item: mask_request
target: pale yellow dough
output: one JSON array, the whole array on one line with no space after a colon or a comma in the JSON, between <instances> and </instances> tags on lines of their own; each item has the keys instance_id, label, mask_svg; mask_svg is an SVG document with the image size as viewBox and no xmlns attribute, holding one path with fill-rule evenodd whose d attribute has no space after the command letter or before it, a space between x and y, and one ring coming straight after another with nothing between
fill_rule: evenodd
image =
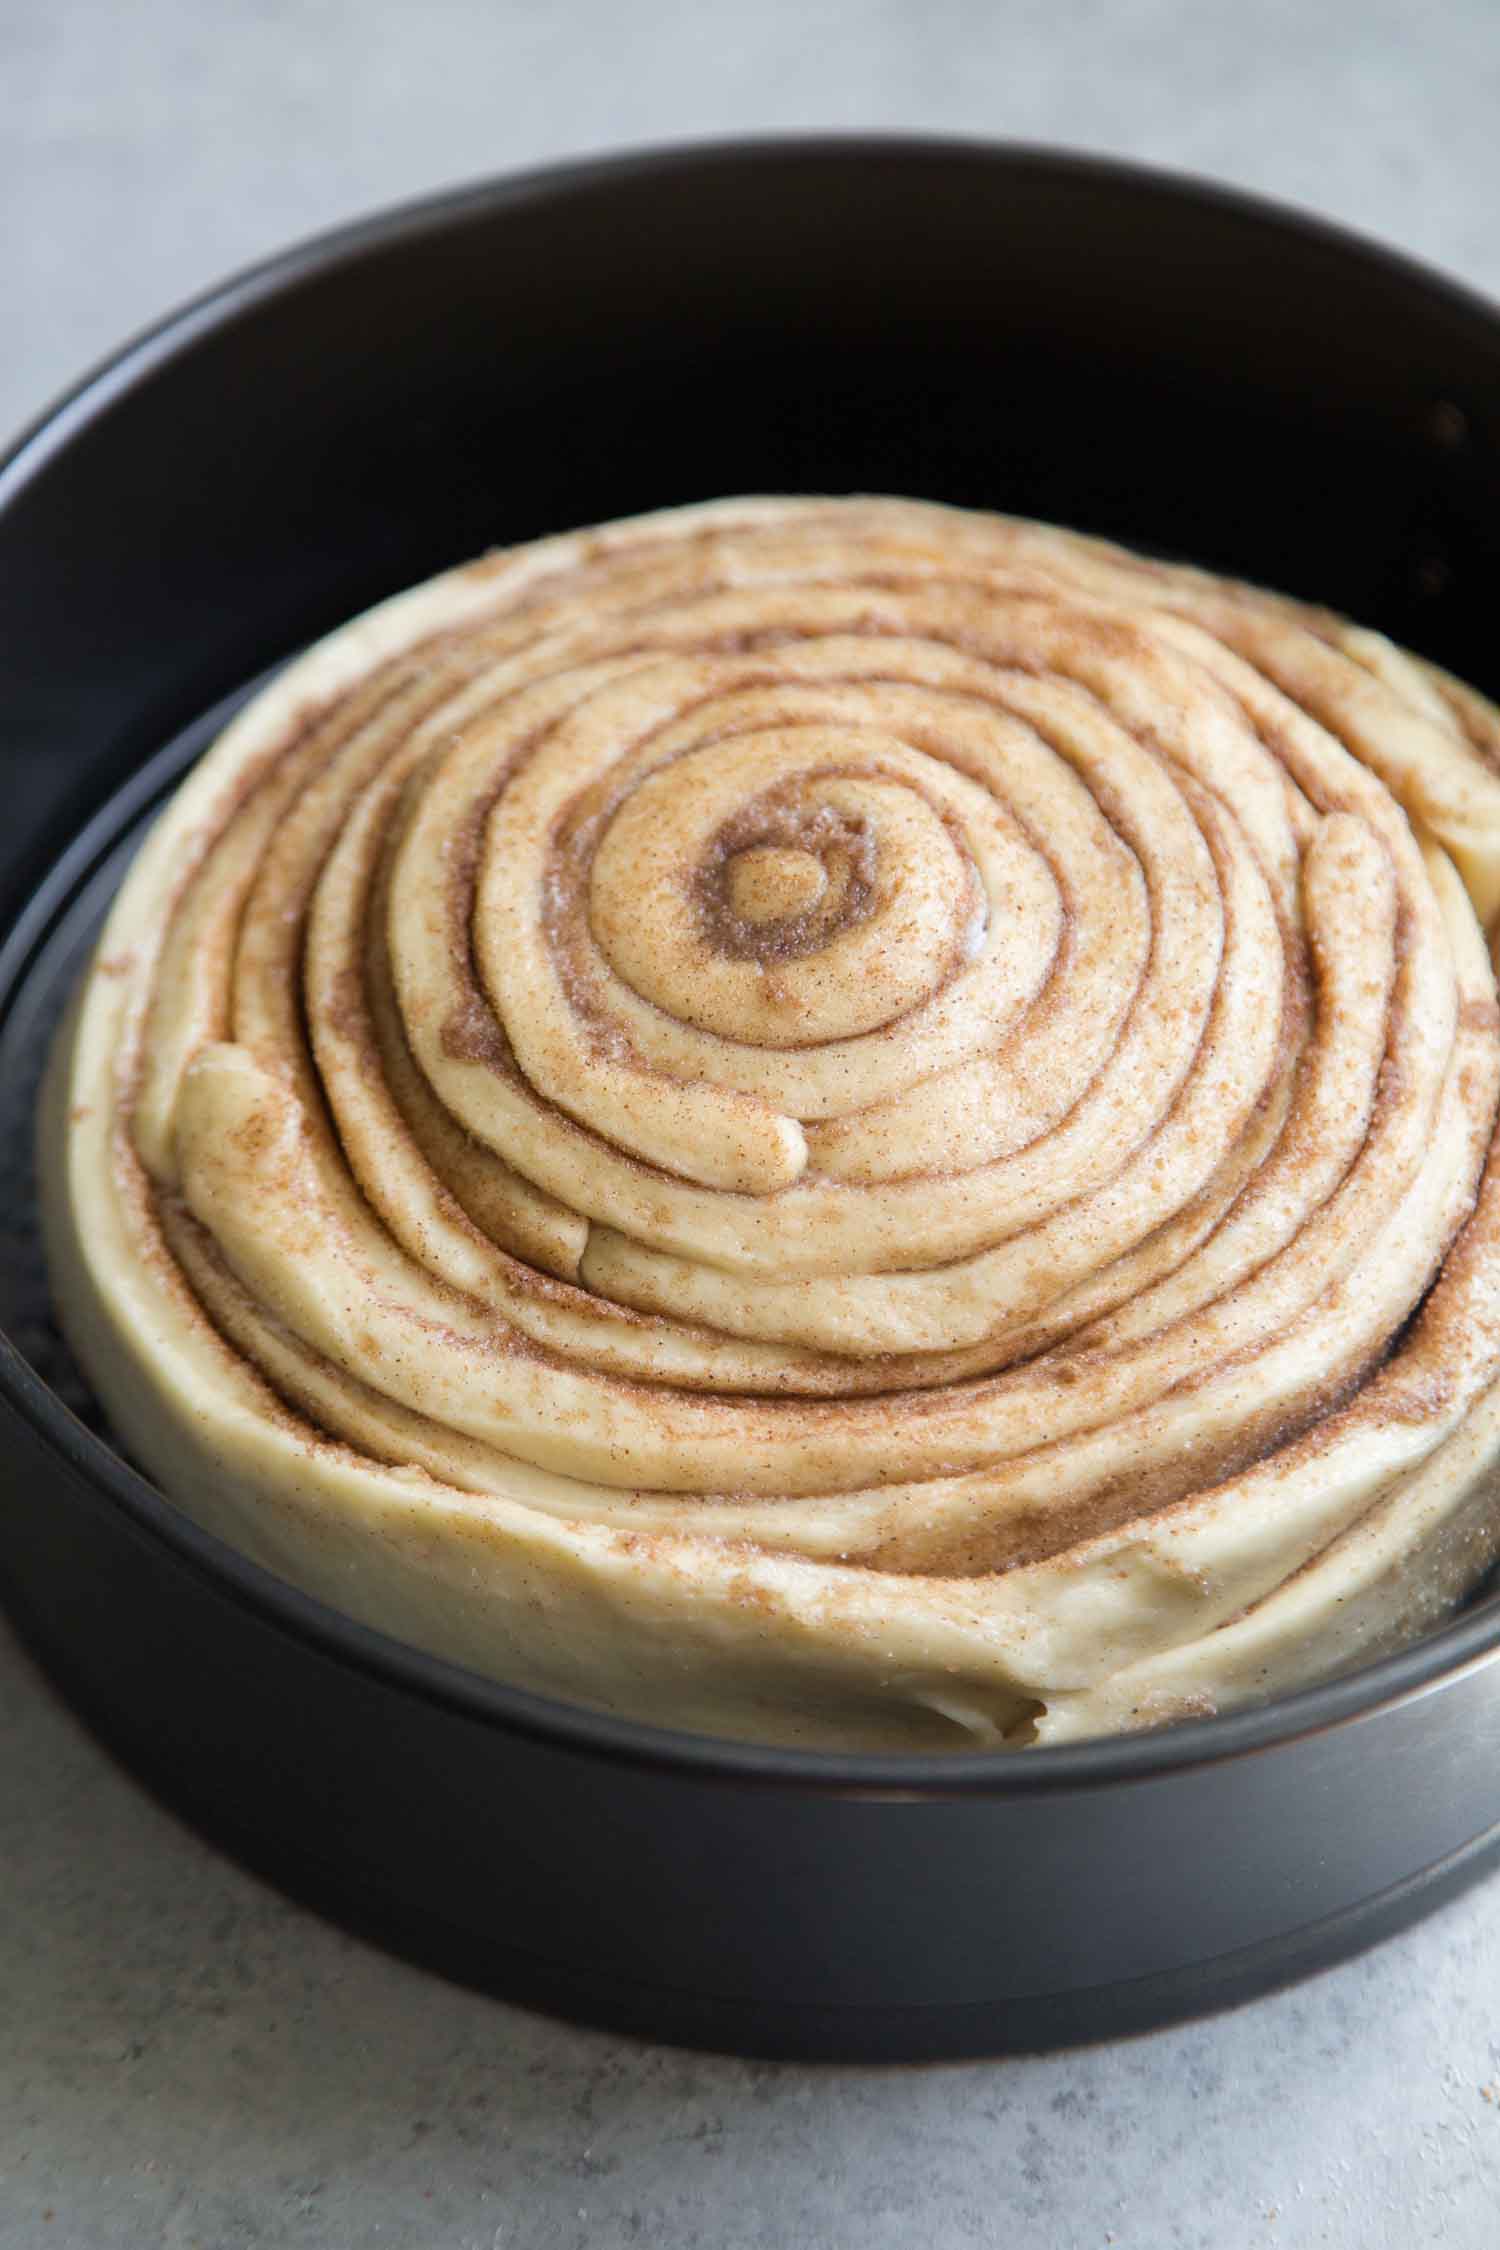
<instances>
[{"instance_id":1,"label":"pale yellow dough","mask_svg":"<svg viewBox=\"0 0 1500 2250\"><path fill-rule=\"evenodd\" d=\"M1337 616L1041 525L882 499L724 501L487 556L379 607L298 659L235 720L163 813L130 873L53 1058L40 1125L48 1251L62 1321L126 1451L190 1514L283 1576L369 1623L497 1678L676 1727L813 1746L956 1749L1063 1742L1231 1707L1346 1668L1426 1627L1476 1581L1500 1547L1500 1181L1493 1152L1500 1041L1486 930L1500 914L1500 717L1470 691Z\"/></svg>"}]
</instances>

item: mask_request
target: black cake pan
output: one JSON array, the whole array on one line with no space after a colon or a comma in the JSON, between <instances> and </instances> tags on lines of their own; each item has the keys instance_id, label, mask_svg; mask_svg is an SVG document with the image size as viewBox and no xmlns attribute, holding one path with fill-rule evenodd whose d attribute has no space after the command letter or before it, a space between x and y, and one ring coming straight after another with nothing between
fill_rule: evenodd
<instances>
[{"instance_id":1,"label":"black cake pan","mask_svg":"<svg viewBox=\"0 0 1500 2250\"><path fill-rule=\"evenodd\" d=\"M1049 1753L888 1758L761 1749L643 1728L491 1684L376 1635L304 1597L206 1535L109 1450L47 1313L32 1207L29 1107L47 1034L139 824L229 707L272 666L367 603L489 545L682 500L742 491L887 490L1047 516L1329 601L1500 691L1500 316L1462 290L1356 239L1236 196L1103 162L1023 149L889 139L722 145L590 163L482 186L329 236L229 284L129 347L25 438L0 471L0 721L6 813L0 849L0 1585L19 1629L88 1722L164 1798L277 1883L393 1946L493 1991L655 2036L753 2053L880 2058L990 2052L1121 2032L1240 1998L1339 1957L1415 1916L1500 1857L1500 1600L1488 1593L1421 1645L1332 1684L1241 1714Z\"/></svg>"}]
</instances>

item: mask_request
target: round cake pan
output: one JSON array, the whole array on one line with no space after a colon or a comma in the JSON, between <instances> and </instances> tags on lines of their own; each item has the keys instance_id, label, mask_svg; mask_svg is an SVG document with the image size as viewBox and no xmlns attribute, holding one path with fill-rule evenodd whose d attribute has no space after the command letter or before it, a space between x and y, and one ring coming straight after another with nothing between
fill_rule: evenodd
<instances>
[{"instance_id":1,"label":"round cake pan","mask_svg":"<svg viewBox=\"0 0 1500 2250\"><path fill-rule=\"evenodd\" d=\"M559 169L405 209L292 252L191 307L121 354L26 437L0 473L0 688L8 817L0 853L0 1227L0 1576L17 1625L89 1722L161 1795L275 1881L389 1944L493 1991L661 2037L756 2053L881 2058L995 2051L1128 2030L1241 1997L1340 1956L1414 1916L1500 1856L1500 1605L1492 1595L1400 1657L1259 1710L1056 1752L893 1759L760 1749L643 1728L486 1683L325 1610L205 1535L108 1449L47 1314L32 1205L29 1103L50 1027L140 822L233 702L280 660L367 603L487 546L682 500L746 491L892 491L1050 517L1333 603L1500 691L1500 317L1453 286L1321 225L1116 165L1005 147L851 139L706 147Z\"/></svg>"}]
</instances>

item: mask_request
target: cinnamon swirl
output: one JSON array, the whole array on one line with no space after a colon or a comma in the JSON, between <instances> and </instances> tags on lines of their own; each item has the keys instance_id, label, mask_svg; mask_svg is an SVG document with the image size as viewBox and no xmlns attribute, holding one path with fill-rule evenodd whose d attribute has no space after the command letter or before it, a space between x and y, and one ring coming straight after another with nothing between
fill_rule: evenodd
<instances>
[{"instance_id":1,"label":"cinnamon swirl","mask_svg":"<svg viewBox=\"0 0 1500 2250\"><path fill-rule=\"evenodd\" d=\"M1486 932L1500 919L1500 716L1469 689L1336 615L1048 527L898 500L747 500L645 518L492 555L381 606L297 660L238 717L163 813L121 892L51 1068L42 1137L49 1253L62 1320L127 1450L183 1508L273 1569L363 1620L499 1678L688 1729L817 1745L971 1747L1056 1742L1232 1706L1341 1669L1423 1628L1473 1585L1500 1546L1500 1183L1494 1158L1500 1031Z\"/></svg>"}]
</instances>

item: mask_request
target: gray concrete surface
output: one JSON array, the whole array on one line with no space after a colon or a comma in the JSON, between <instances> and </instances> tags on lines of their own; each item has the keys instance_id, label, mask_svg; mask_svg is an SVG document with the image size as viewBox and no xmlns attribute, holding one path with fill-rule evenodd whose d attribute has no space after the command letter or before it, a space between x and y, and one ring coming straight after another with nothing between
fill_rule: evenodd
<instances>
[{"instance_id":1,"label":"gray concrete surface","mask_svg":"<svg viewBox=\"0 0 1500 2250\"><path fill-rule=\"evenodd\" d=\"M393 2243L433 2250L541 2250L650 2243L664 2250L953 2250L970 2243L1041 2250L1426 2250L1493 2250L1500 2238L1500 1885L1494 1882L1363 1961L1219 2021L1062 2058L914 2071L801 2070L685 2057L566 2028L450 1990L295 1911L185 1832L102 1757L0 1627L0 2243L4 2250L241 2250ZM1500 6L1453 0L1423 15L1393 0L1116 1L766 0L752 6L368 0L0 2L0 429L14 427L123 336L233 266L378 203L552 155L731 131L885 126L1005 134L1115 150L1227 178L1315 207L1500 290Z\"/></svg>"}]
</instances>

